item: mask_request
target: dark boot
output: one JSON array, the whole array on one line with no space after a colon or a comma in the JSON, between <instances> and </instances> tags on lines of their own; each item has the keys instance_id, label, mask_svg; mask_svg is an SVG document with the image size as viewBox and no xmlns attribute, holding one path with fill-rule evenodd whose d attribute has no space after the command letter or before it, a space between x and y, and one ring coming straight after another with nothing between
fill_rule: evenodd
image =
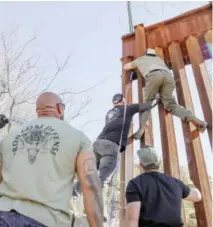
<instances>
[{"instance_id":1,"label":"dark boot","mask_svg":"<svg viewBox=\"0 0 213 227\"><path fill-rule=\"evenodd\" d=\"M133 134L133 138L136 140L138 140L142 138L144 131L144 130L140 128L137 132Z\"/></svg>"}]
</instances>

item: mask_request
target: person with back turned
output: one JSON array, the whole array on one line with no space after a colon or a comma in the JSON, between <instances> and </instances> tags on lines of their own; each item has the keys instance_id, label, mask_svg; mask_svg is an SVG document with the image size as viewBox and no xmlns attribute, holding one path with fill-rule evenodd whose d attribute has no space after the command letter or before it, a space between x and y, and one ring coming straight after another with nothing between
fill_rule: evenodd
<instances>
[{"instance_id":1,"label":"person with back turned","mask_svg":"<svg viewBox=\"0 0 213 227\"><path fill-rule=\"evenodd\" d=\"M165 109L173 115L177 116L182 120L186 122L191 122L200 132L204 132L208 125L206 121L202 121L193 115L192 111L189 110L177 104L176 99L172 96L175 88L175 82L171 74L169 69L165 63L161 58L157 56L154 49L148 49L145 53L145 55L136 59L133 61L124 65L124 70L133 70L138 69L142 75L145 81L144 93L145 97L145 101L153 100L159 92L159 95ZM141 124L139 129L134 135L134 139L140 139L143 134L145 127L150 115L150 110L141 115Z\"/></svg>"},{"instance_id":2,"label":"person with back turned","mask_svg":"<svg viewBox=\"0 0 213 227\"><path fill-rule=\"evenodd\" d=\"M181 217L182 199L194 202L197 202L201 200L201 195L199 190L195 188L190 188L186 185L180 180L159 172L159 168L161 163L161 159L153 146L149 146L145 145L137 152L139 157L140 163L144 173L141 174L130 181L127 186L126 191L126 198L127 204L125 221L126 219L126 225L123 227L182 227L183 223Z\"/></svg>"},{"instance_id":3,"label":"person with back turned","mask_svg":"<svg viewBox=\"0 0 213 227\"><path fill-rule=\"evenodd\" d=\"M142 113L151 109L158 104L158 100L153 100L145 103L125 105L125 100L123 94L117 94L112 97L113 108L109 110L107 114L106 113L105 125L102 131L96 140L93 145L97 161L97 166L99 171L99 175L103 189L104 201L104 211L105 221L107 221L107 218L110 213L108 209L110 206L111 198L109 195L112 188L112 182L115 172L118 159L119 152L125 151L128 142L128 136L132 118L136 113ZM77 182L74 188L73 193L73 200L77 199L81 191L79 182ZM129 137L129 141L133 141Z\"/></svg>"},{"instance_id":4,"label":"person with back turned","mask_svg":"<svg viewBox=\"0 0 213 227\"><path fill-rule=\"evenodd\" d=\"M39 227L70 227L74 222L70 213L70 199L72 194L73 182L76 171L77 173L83 190L84 204L89 224L92 227L103 227L103 202L101 185L97 172L96 161L91 142L85 134L63 121L65 106L57 95L51 92L45 92L38 97L36 104L36 108L38 119L32 121L23 126L16 129L8 134L8 135L1 143L0 150L2 166L0 173L2 177L0 187L0 226L5 227L24 227L28 226Z\"/></svg>"}]
</instances>

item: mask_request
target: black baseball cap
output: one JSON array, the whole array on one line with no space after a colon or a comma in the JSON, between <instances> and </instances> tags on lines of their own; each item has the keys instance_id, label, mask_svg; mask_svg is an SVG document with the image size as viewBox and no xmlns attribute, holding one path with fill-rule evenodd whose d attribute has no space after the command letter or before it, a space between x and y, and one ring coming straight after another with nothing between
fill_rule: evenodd
<instances>
[{"instance_id":1,"label":"black baseball cap","mask_svg":"<svg viewBox=\"0 0 213 227\"><path fill-rule=\"evenodd\" d=\"M115 94L112 99L113 104L116 104L121 102L122 101L123 101L124 96L122 94L118 93L119 94Z\"/></svg>"}]
</instances>

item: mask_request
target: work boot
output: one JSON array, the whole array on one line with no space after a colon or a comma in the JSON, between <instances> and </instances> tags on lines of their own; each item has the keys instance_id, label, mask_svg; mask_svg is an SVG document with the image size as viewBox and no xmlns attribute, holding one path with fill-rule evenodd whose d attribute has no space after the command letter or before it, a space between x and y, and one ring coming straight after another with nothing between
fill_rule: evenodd
<instances>
[{"instance_id":1,"label":"work boot","mask_svg":"<svg viewBox=\"0 0 213 227\"><path fill-rule=\"evenodd\" d=\"M188 117L187 121L191 122L198 130L202 133L205 131L208 126L208 123L204 121L199 120L199 119L194 116L190 116L192 117Z\"/></svg>"},{"instance_id":2,"label":"work boot","mask_svg":"<svg viewBox=\"0 0 213 227\"><path fill-rule=\"evenodd\" d=\"M141 139L142 136L144 131L140 129L135 133L134 132L133 137L136 141L137 140Z\"/></svg>"},{"instance_id":3,"label":"work boot","mask_svg":"<svg viewBox=\"0 0 213 227\"><path fill-rule=\"evenodd\" d=\"M137 140L141 139L144 133L145 129L139 128L137 132L133 134L133 138L136 140ZM147 127L147 126L146 125L146 127Z\"/></svg>"}]
</instances>

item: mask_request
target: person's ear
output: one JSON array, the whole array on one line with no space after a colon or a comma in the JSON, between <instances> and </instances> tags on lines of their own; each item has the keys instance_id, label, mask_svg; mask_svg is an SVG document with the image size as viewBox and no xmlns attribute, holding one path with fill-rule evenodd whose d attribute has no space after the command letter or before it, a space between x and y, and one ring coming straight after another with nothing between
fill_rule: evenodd
<instances>
[{"instance_id":1,"label":"person's ear","mask_svg":"<svg viewBox=\"0 0 213 227\"><path fill-rule=\"evenodd\" d=\"M60 115L63 115L64 113L64 109L62 105L60 103L58 106L58 111Z\"/></svg>"}]
</instances>

